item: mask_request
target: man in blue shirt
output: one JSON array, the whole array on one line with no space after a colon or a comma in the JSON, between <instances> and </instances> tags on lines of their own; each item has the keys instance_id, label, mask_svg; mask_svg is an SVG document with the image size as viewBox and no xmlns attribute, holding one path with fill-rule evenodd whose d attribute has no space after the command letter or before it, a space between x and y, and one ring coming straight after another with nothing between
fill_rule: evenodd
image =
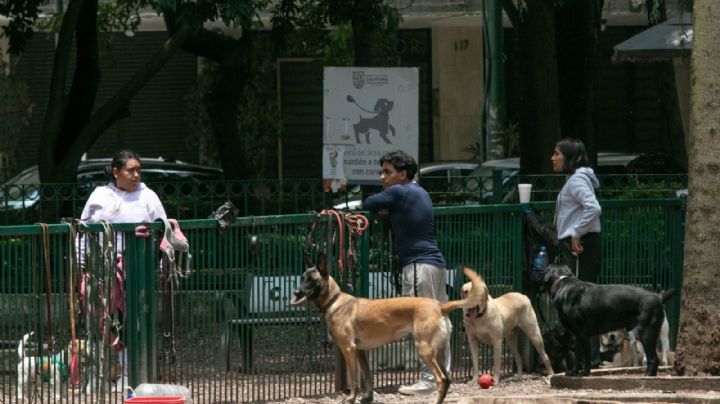
<instances>
[{"instance_id":1,"label":"man in blue shirt","mask_svg":"<svg viewBox=\"0 0 720 404\"><path fill-rule=\"evenodd\" d=\"M448 302L446 290L446 263L435 239L434 218L431 199L427 191L413 180L418 168L415 158L399 150L386 153L380 160L381 167L380 178L384 188L382 192L368 197L363 203L363 209L382 214L389 214L390 223L402 270L402 295L407 296L416 296L433 298L442 302ZM420 373L420 379L416 384L400 387L399 392L406 395L425 394L432 393L436 387L433 376L423 363ZM438 357L449 372L450 366L449 337L444 351ZM451 330L451 322L445 318L448 335Z\"/></svg>"}]
</instances>

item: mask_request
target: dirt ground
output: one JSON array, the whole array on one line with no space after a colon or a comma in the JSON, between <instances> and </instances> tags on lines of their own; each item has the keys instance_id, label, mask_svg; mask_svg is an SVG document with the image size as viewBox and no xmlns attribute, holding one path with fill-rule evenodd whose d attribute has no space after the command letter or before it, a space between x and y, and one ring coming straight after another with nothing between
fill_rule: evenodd
<instances>
[{"instance_id":1,"label":"dirt ground","mask_svg":"<svg viewBox=\"0 0 720 404\"><path fill-rule=\"evenodd\" d=\"M551 394L572 393L580 393L584 391L551 388L547 378L536 374L524 375L521 379L513 378L507 379L488 389L481 389L475 382L455 382L451 384L445 402L453 402L472 397L534 396L539 396ZM374 403L398 404L405 403L431 402L435 398L435 394L424 396L404 396L397 392L399 385L375 389ZM341 393L327 396L298 398L293 398L282 401L275 401L276 403L295 404L327 404L341 402L344 397ZM597 392L588 390L587 393Z\"/></svg>"},{"instance_id":2,"label":"dirt ground","mask_svg":"<svg viewBox=\"0 0 720 404\"><path fill-rule=\"evenodd\" d=\"M547 377L536 374L529 374L521 378L511 377L488 389L481 389L475 382L457 383L451 384L445 403L461 403L465 404L482 402L509 403L572 403L576 402L591 403L616 403L631 402L654 403L720 403L720 391L696 389L700 386L718 386L717 380L710 384L699 381L699 383L688 383L688 390L659 390L647 388L621 389L576 389L552 388ZM397 392L398 386L375 389L374 403L396 404L426 402L434 402L435 394L423 396L403 396ZM345 396L340 394L313 397L295 398L274 402L289 404L325 404L341 402ZM643 374L610 375L610 385L621 380L627 385L627 381L634 382L633 378L641 379ZM657 378L672 377L667 374ZM644 383L638 382L638 387Z\"/></svg>"}]
</instances>

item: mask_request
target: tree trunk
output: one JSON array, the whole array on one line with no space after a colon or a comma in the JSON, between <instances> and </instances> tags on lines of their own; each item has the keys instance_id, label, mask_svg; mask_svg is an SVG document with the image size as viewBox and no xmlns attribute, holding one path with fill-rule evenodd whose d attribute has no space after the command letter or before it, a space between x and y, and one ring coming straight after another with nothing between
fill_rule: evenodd
<instances>
[{"instance_id":1,"label":"tree trunk","mask_svg":"<svg viewBox=\"0 0 720 404\"><path fill-rule=\"evenodd\" d=\"M240 95L245 84L244 75L239 72L238 66L232 65L228 66L222 65L215 81L212 92L205 97L206 105L224 173L225 179L243 179L250 178L253 173L249 172L244 155L244 149L238 125L238 112Z\"/></svg>"},{"instance_id":2,"label":"tree trunk","mask_svg":"<svg viewBox=\"0 0 720 404\"><path fill-rule=\"evenodd\" d=\"M246 31L241 38L236 39L204 29L200 29L191 36L183 45L182 50L196 56L205 58L218 64L218 69L211 92L205 95L205 103L210 120L223 170L225 179L246 179L251 177L253 173L249 171L244 156L244 148L242 140L242 134L238 124L238 120L240 97L246 84L249 69L252 34ZM179 22L176 15L169 10L165 10L163 14L167 30L172 33Z\"/></svg>"},{"instance_id":3,"label":"tree trunk","mask_svg":"<svg viewBox=\"0 0 720 404\"><path fill-rule=\"evenodd\" d=\"M561 137L576 137L584 142L593 160L596 160L596 137L595 128L596 91L598 81L599 37L601 29L601 16L603 0L585 0L581 1L566 2L556 10L558 63L559 88L561 128Z\"/></svg>"},{"instance_id":4,"label":"tree trunk","mask_svg":"<svg viewBox=\"0 0 720 404\"><path fill-rule=\"evenodd\" d=\"M354 62L354 66L371 66L371 51L372 47L371 42L371 33L372 27L368 27L366 23L366 18L362 18L361 9L354 15L351 21L353 36Z\"/></svg>"},{"instance_id":5,"label":"tree trunk","mask_svg":"<svg viewBox=\"0 0 720 404\"><path fill-rule=\"evenodd\" d=\"M534 0L526 2L527 12L522 18L518 28L521 63L521 110L520 133L521 173L550 173L552 169L549 160L555 144L560 135L560 128L557 63L555 39L555 26L553 2L547 1Z\"/></svg>"},{"instance_id":6,"label":"tree trunk","mask_svg":"<svg viewBox=\"0 0 720 404\"><path fill-rule=\"evenodd\" d=\"M720 292L720 279L718 267L720 260L720 210L718 206L720 183L720 167L718 163L720 127L720 82L720 32L716 27L720 17L720 3L716 0L695 0L693 13L694 37L691 66L692 70L691 123L689 146L689 194L686 225L683 284L675 369L678 374L693 375L703 374L720 375L720 345L718 341L718 325L720 321L720 307L715 300Z\"/></svg>"},{"instance_id":7,"label":"tree trunk","mask_svg":"<svg viewBox=\"0 0 720 404\"><path fill-rule=\"evenodd\" d=\"M189 28L180 30L168 40L152 59L99 108L95 109L95 101L100 81L97 33L98 0L70 0L60 28L53 63L49 100L42 129L38 162L41 183L74 183L76 173L82 154L88 150L101 134L115 122L129 114L129 105L133 97L167 62L191 32ZM54 222L59 219L50 204L42 204L40 219L45 222ZM67 74L74 56L75 68L70 91L66 91ZM71 51L74 38L79 38L75 41L76 50L74 55Z\"/></svg>"}]
</instances>

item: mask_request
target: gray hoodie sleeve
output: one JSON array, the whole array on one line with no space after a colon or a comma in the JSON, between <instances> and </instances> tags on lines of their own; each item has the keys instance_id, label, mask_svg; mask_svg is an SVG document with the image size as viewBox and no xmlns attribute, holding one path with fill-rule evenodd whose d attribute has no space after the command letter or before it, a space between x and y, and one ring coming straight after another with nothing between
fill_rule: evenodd
<instances>
[{"instance_id":1,"label":"gray hoodie sleeve","mask_svg":"<svg viewBox=\"0 0 720 404\"><path fill-rule=\"evenodd\" d=\"M601 208L594 191L595 185L599 185L596 178L593 173L576 172L569 180L570 182L568 189L572 195L582 207L582 213L578 219L574 224L572 231L572 236L579 237L599 228L599 223L601 212Z\"/></svg>"}]
</instances>

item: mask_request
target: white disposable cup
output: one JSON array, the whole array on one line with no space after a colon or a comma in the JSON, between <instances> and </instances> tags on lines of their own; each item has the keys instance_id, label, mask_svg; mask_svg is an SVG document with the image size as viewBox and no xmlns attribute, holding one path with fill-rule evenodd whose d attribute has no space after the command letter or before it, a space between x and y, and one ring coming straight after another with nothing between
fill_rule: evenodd
<instances>
[{"instance_id":1,"label":"white disposable cup","mask_svg":"<svg viewBox=\"0 0 720 404\"><path fill-rule=\"evenodd\" d=\"M531 195L531 192L532 184L518 184L519 198L520 203L529 203Z\"/></svg>"}]
</instances>

